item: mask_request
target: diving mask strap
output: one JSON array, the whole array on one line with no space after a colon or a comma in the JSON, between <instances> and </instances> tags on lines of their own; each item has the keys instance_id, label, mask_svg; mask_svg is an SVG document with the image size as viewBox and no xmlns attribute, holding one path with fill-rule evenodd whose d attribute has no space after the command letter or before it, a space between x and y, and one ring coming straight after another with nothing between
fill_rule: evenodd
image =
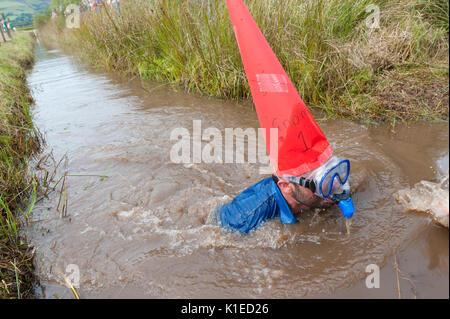
<instances>
[{"instance_id":1,"label":"diving mask strap","mask_svg":"<svg viewBox=\"0 0 450 319\"><path fill-rule=\"evenodd\" d=\"M314 180L307 179L303 177L291 176L284 176L286 177L282 177L282 178L300 185L310 190L314 193L316 192L316 184Z\"/></svg>"}]
</instances>

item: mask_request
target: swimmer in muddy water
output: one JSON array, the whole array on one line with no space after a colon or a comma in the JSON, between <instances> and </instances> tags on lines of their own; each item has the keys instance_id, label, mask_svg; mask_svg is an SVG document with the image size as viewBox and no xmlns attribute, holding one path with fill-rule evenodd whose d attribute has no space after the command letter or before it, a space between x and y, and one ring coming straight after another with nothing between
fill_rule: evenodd
<instances>
[{"instance_id":1,"label":"swimmer in muddy water","mask_svg":"<svg viewBox=\"0 0 450 319\"><path fill-rule=\"evenodd\" d=\"M273 219L279 217L282 223L294 223L298 222L297 218L293 215L300 213L305 210L317 208L327 208L335 203L330 200L321 198L314 194L311 190L296 183L272 175L272 177L269 177L248 188L234 198L233 202L227 203L215 210L212 222L220 225L225 228L238 231L242 233L246 233L260 226L269 219Z\"/></svg>"},{"instance_id":2,"label":"swimmer in muddy water","mask_svg":"<svg viewBox=\"0 0 450 319\"><path fill-rule=\"evenodd\" d=\"M306 209L317 208L326 208L337 202L347 220L352 217L354 211L348 180L350 169L349 159L340 159L333 155L333 149L301 98L243 1L239 0L229 1L227 3L228 10L257 113L259 118L261 128L266 129L266 146L270 159L273 176L263 180L240 193L232 202L224 204L213 214L215 219L222 227L243 233L247 233L263 224L267 220L279 217L282 223L294 223L298 221L293 214Z\"/></svg>"},{"instance_id":3,"label":"swimmer in muddy water","mask_svg":"<svg viewBox=\"0 0 450 319\"><path fill-rule=\"evenodd\" d=\"M214 224L218 224L227 229L247 233L257 228L269 219L280 218L281 223L295 223L299 221L294 215L306 210L318 208L328 208L338 203L347 219L353 215L353 203L350 211L340 204L350 198L348 181L349 169L349 160L340 160L334 156L330 160L317 169L299 177L289 176L280 177L273 175L248 188L238 195L232 201L217 208L211 216L209 222Z\"/></svg>"}]
</instances>

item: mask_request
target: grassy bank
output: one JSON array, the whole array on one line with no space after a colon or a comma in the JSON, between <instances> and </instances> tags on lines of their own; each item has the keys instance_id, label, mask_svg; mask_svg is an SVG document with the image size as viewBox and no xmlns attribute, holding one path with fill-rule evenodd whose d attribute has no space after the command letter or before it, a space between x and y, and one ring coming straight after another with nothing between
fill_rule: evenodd
<instances>
[{"instance_id":1,"label":"grassy bank","mask_svg":"<svg viewBox=\"0 0 450 319\"><path fill-rule=\"evenodd\" d=\"M346 0L245 0L246 4L307 105L321 108L330 116L339 116L370 121L403 121L448 119L448 0L404 0L400 1ZM103 10L83 15L79 29L66 29L62 18L53 20L41 29L43 36L68 48L93 65L183 87L206 95L234 99L248 98L250 93L226 6L226 2L221 0L199 1L167 0L135 0L125 1L120 10ZM379 28L367 27L369 16L375 12L365 12L371 3L378 5L380 10Z\"/></svg>"},{"instance_id":2,"label":"grassy bank","mask_svg":"<svg viewBox=\"0 0 450 319\"><path fill-rule=\"evenodd\" d=\"M34 197L32 196L37 184L30 174L27 162L40 148L41 138L33 126L30 111L32 99L26 84L26 70L30 68L33 62L33 39L29 33L22 32L14 34L14 41L1 44L0 49L0 185L0 298L27 298L32 296L33 275L32 254L24 239L19 235L20 221L19 214L27 214Z\"/></svg>"}]
</instances>

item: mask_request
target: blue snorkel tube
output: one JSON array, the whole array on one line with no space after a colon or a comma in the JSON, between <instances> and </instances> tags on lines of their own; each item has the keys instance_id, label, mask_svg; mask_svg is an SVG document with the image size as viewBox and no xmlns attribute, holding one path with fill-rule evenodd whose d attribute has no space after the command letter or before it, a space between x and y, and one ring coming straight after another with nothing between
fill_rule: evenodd
<instances>
[{"instance_id":1,"label":"blue snorkel tube","mask_svg":"<svg viewBox=\"0 0 450 319\"><path fill-rule=\"evenodd\" d=\"M346 182L340 187L342 191L340 194L332 194L334 195L327 197L329 198L338 204L338 205L342 211L344 217L348 219L353 217L354 211L355 211L352 198L350 195L350 187L348 182Z\"/></svg>"},{"instance_id":2,"label":"blue snorkel tube","mask_svg":"<svg viewBox=\"0 0 450 319\"><path fill-rule=\"evenodd\" d=\"M345 200L340 200L338 203L338 205L342 211L343 214L345 218L350 219L348 218L352 218L353 215L355 210L354 209L353 201L351 196L350 196Z\"/></svg>"}]
</instances>

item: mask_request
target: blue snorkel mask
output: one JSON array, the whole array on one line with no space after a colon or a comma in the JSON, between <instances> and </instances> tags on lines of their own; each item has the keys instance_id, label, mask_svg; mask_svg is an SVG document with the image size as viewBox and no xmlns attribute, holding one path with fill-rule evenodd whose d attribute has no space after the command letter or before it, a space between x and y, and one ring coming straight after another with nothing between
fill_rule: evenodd
<instances>
[{"instance_id":1,"label":"blue snorkel mask","mask_svg":"<svg viewBox=\"0 0 450 319\"><path fill-rule=\"evenodd\" d=\"M298 184L311 190L316 195L322 198L331 200L337 203L341 209L345 218L352 218L354 211L354 207L350 192L350 186L348 180L350 172L350 163L348 159L340 159L333 155L330 159L318 168L305 174L300 177L294 176L285 176L282 178Z\"/></svg>"}]
</instances>

